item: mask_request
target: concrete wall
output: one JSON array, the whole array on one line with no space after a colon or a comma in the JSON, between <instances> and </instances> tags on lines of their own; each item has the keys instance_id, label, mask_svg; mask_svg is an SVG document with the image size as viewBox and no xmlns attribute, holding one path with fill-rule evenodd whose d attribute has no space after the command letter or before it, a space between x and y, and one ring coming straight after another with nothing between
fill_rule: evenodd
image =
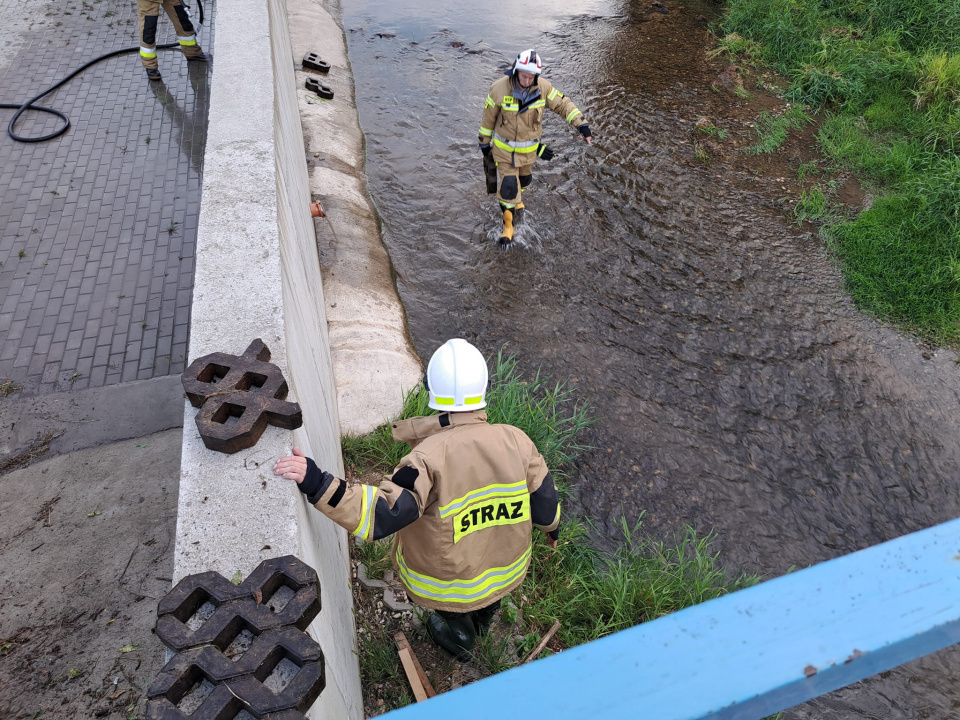
<instances>
[{"instance_id":1,"label":"concrete wall","mask_svg":"<svg viewBox=\"0 0 960 720\"><path fill-rule=\"evenodd\" d=\"M329 74L320 76L296 71L296 84L309 166L311 194L322 202L328 219L315 222L323 264L323 286L342 431L361 434L394 417L401 407L404 392L415 386L422 376L421 363L408 339L404 312L396 291L390 259L381 241L377 216L367 194L364 141L356 112L353 77L348 58L339 0L288 0L294 63L299 63L308 51L317 53L332 66ZM306 78L318 77L335 92L333 101L323 101L305 87Z\"/></svg>"},{"instance_id":2,"label":"concrete wall","mask_svg":"<svg viewBox=\"0 0 960 720\"><path fill-rule=\"evenodd\" d=\"M418 380L421 367L407 339L402 312L365 188L362 145L338 4L308 0L290 0L297 16L289 18L286 0L234 0L218 7L213 79L198 236L189 361L216 351L241 355L251 341L261 337L290 384L289 399L301 403L305 425L293 433L270 426L254 447L229 456L206 449L195 428L195 409L185 402L174 580L208 570L246 577L264 558L296 554L319 572L323 609L309 629L325 651L327 683L310 716L349 720L363 717L353 613L347 534L306 504L291 482L274 478L271 465L295 444L324 468L343 476L339 440L341 425L365 432L399 411L403 392ZM327 192L321 196L344 244L332 249L337 258L321 271L315 228L308 207L312 195L306 157L317 159L323 153L336 172L319 183ZM295 49L310 37L325 37L323 51L334 65L335 101L324 106L310 100L293 68L304 51ZM313 104L324 113L322 135L308 130L309 153L305 155L301 108L308 118ZM325 298L325 283L334 286L336 299ZM327 309L337 314L328 334ZM290 27L302 34L297 43L291 39ZM312 161L314 175L325 173Z\"/></svg>"}]
</instances>

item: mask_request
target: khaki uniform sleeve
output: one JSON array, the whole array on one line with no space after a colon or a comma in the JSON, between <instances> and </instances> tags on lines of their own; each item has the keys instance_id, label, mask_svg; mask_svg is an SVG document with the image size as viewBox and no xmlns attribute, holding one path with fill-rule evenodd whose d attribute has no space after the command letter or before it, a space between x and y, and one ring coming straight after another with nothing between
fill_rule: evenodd
<instances>
[{"instance_id":1,"label":"khaki uniform sleeve","mask_svg":"<svg viewBox=\"0 0 960 720\"><path fill-rule=\"evenodd\" d=\"M527 464L526 473L526 477L528 488L531 493L535 492L540 486L544 478L548 472L548 468L544 459L531 440L530 442L531 454Z\"/></svg>"},{"instance_id":2,"label":"khaki uniform sleeve","mask_svg":"<svg viewBox=\"0 0 960 720\"><path fill-rule=\"evenodd\" d=\"M526 469L526 477L528 489L530 493L531 517L534 526L544 531L549 532L557 529L560 521L560 506L558 493L545 461L533 442L524 434L524 438L528 444L530 453Z\"/></svg>"},{"instance_id":3,"label":"khaki uniform sleeve","mask_svg":"<svg viewBox=\"0 0 960 720\"><path fill-rule=\"evenodd\" d=\"M365 485L347 486L344 480L335 479L316 502L315 507L354 535L364 540L376 540L394 533L418 519L421 515L432 486L426 466L414 452L401 461L391 478L383 481L379 486Z\"/></svg>"},{"instance_id":4,"label":"khaki uniform sleeve","mask_svg":"<svg viewBox=\"0 0 960 720\"><path fill-rule=\"evenodd\" d=\"M583 114L568 97L547 82L548 86L543 89L546 107L562 117L572 126L577 127L587 122Z\"/></svg>"},{"instance_id":5,"label":"khaki uniform sleeve","mask_svg":"<svg viewBox=\"0 0 960 720\"><path fill-rule=\"evenodd\" d=\"M491 143L499 111L498 99L492 96L493 88L491 87L485 100L482 120L479 132L479 140L480 144L485 145Z\"/></svg>"}]
</instances>

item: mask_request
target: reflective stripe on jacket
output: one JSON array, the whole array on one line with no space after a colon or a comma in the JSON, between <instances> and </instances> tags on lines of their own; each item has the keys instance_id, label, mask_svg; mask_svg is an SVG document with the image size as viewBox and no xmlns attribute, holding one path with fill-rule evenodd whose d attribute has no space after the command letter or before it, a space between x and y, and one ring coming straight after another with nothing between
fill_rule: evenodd
<instances>
[{"instance_id":1,"label":"reflective stripe on jacket","mask_svg":"<svg viewBox=\"0 0 960 720\"><path fill-rule=\"evenodd\" d=\"M587 122L580 110L547 80L540 77L537 84L538 91L521 103L514 96L514 86L510 76L506 76L494 82L485 101L483 116L479 133L480 144L493 143L495 160L518 166L530 164L536 160L536 152L542 132L542 123L545 108L555 112L575 127Z\"/></svg>"}]
</instances>

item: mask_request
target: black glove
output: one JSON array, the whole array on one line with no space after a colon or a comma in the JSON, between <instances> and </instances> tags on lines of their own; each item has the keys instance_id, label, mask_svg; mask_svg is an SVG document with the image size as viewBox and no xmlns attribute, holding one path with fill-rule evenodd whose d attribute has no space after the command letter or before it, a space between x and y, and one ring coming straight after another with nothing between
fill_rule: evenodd
<instances>
[{"instance_id":1,"label":"black glove","mask_svg":"<svg viewBox=\"0 0 960 720\"><path fill-rule=\"evenodd\" d=\"M490 155L492 149L490 143L485 145L479 145L480 149L484 157L486 157Z\"/></svg>"},{"instance_id":2,"label":"black glove","mask_svg":"<svg viewBox=\"0 0 960 720\"><path fill-rule=\"evenodd\" d=\"M537 151L537 156L544 160L548 161L552 159L555 155L554 151L547 146L541 143Z\"/></svg>"},{"instance_id":3,"label":"black glove","mask_svg":"<svg viewBox=\"0 0 960 720\"><path fill-rule=\"evenodd\" d=\"M310 503L315 504L326 491L330 484L334 479L333 475L327 472L320 470L312 458L307 458L307 471L304 479L301 483L297 484L298 489L307 496Z\"/></svg>"},{"instance_id":4,"label":"black glove","mask_svg":"<svg viewBox=\"0 0 960 720\"><path fill-rule=\"evenodd\" d=\"M590 130L589 124L585 123L577 127L579 132L583 138L588 138L592 137L591 128Z\"/></svg>"}]
</instances>

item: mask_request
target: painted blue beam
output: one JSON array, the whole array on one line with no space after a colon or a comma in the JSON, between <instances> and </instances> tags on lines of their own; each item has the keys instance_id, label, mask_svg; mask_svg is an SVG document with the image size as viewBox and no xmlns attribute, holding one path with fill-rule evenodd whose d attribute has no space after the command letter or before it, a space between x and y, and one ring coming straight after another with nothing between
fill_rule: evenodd
<instances>
[{"instance_id":1,"label":"painted blue beam","mask_svg":"<svg viewBox=\"0 0 960 720\"><path fill-rule=\"evenodd\" d=\"M960 520L956 520L802 570L652 621L387 714L388 720L457 720L542 717L554 720L592 718L642 720L755 720L956 643L960 642Z\"/></svg>"}]
</instances>

